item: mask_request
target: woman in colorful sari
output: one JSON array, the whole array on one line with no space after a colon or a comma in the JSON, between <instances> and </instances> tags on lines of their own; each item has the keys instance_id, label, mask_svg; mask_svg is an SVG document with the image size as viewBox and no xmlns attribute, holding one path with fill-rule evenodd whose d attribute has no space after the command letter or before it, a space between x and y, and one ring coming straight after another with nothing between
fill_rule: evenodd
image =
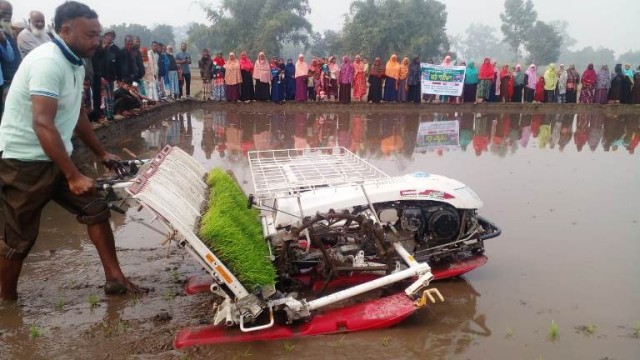
<instances>
[{"instance_id":1,"label":"woman in colorful sari","mask_svg":"<svg viewBox=\"0 0 640 360\"><path fill-rule=\"evenodd\" d=\"M582 76L582 87L579 99L580 103L593 103L595 94L595 85L597 81L597 75L594 69L593 64L589 64L587 68L584 72Z\"/></svg>"},{"instance_id":2,"label":"woman in colorful sari","mask_svg":"<svg viewBox=\"0 0 640 360\"><path fill-rule=\"evenodd\" d=\"M524 90L524 102L529 102L529 103L534 101L535 92L537 85L537 73L535 64L531 64L525 73L525 82L526 84Z\"/></svg>"},{"instance_id":3,"label":"woman in colorful sari","mask_svg":"<svg viewBox=\"0 0 640 360\"><path fill-rule=\"evenodd\" d=\"M447 55L443 60L441 64L441 66L446 67L450 67L454 66L454 64L451 56ZM440 95L439 98L439 102L444 103L451 101L448 95Z\"/></svg>"},{"instance_id":4,"label":"woman in colorful sari","mask_svg":"<svg viewBox=\"0 0 640 360\"><path fill-rule=\"evenodd\" d=\"M525 82L525 75L521 68L521 64L516 64L515 71L513 75L514 79L512 102L518 103L522 103L523 95L523 90Z\"/></svg>"},{"instance_id":5,"label":"woman in colorful sari","mask_svg":"<svg viewBox=\"0 0 640 360\"><path fill-rule=\"evenodd\" d=\"M478 70L475 66L474 60L470 60L466 67L464 83L463 88L463 103L471 103L475 102L478 83Z\"/></svg>"},{"instance_id":6,"label":"woman in colorful sari","mask_svg":"<svg viewBox=\"0 0 640 360\"><path fill-rule=\"evenodd\" d=\"M252 76L255 81L255 100L262 101L270 101L270 87L269 87L271 79L271 68L269 63L266 59L265 53L260 52L257 60L254 67Z\"/></svg>"},{"instance_id":7,"label":"woman in colorful sari","mask_svg":"<svg viewBox=\"0 0 640 360\"><path fill-rule=\"evenodd\" d=\"M555 93L558 78L556 69L554 63L550 63L547 67L544 74L545 82L544 90L545 90L545 102L552 103L556 102Z\"/></svg>"},{"instance_id":8,"label":"woman in colorful sari","mask_svg":"<svg viewBox=\"0 0 640 360\"><path fill-rule=\"evenodd\" d=\"M245 52L242 52L240 58L240 69L242 78L242 82L240 96L241 101L248 102L255 100L254 86L253 75L252 77L253 69L253 65L248 57Z\"/></svg>"},{"instance_id":9,"label":"woman in colorful sari","mask_svg":"<svg viewBox=\"0 0 640 360\"><path fill-rule=\"evenodd\" d=\"M225 72L226 96L228 101L240 101L240 88L242 81L241 71L240 68L240 64L235 55L235 53L231 52L228 60L225 64Z\"/></svg>"},{"instance_id":10,"label":"woman in colorful sari","mask_svg":"<svg viewBox=\"0 0 640 360\"><path fill-rule=\"evenodd\" d=\"M567 82L566 103L577 103L577 88L580 81L579 73L575 69L575 65L571 64L567 71Z\"/></svg>"},{"instance_id":11,"label":"woman in colorful sari","mask_svg":"<svg viewBox=\"0 0 640 360\"><path fill-rule=\"evenodd\" d=\"M511 98L509 94L513 92L511 87L512 81L512 75L509 69L509 65L505 63L502 67L499 73L500 83L500 89L499 102L510 102Z\"/></svg>"},{"instance_id":12,"label":"woman in colorful sari","mask_svg":"<svg viewBox=\"0 0 640 360\"><path fill-rule=\"evenodd\" d=\"M481 103L486 99L490 98L491 94L491 83L494 77L494 69L491 63L490 58L485 58L483 62L480 67L478 76L479 80L477 88L476 99L476 103Z\"/></svg>"},{"instance_id":13,"label":"woman in colorful sari","mask_svg":"<svg viewBox=\"0 0 640 360\"><path fill-rule=\"evenodd\" d=\"M366 82L365 65L362 61L360 55L357 55L353 64L354 70L353 98L357 101L362 101L364 96L366 93Z\"/></svg>"},{"instance_id":14,"label":"woman in colorful sari","mask_svg":"<svg viewBox=\"0 0 640 360\"><path fill-rule=\"evenodd\" d=\"M406 56L402 61L400 67L398 87L398 102L407 102L408 96L408 90L407 81L409 69L409 60Z\"/></svg>"},{"instance_id":15,"label":"woman in colorful sari","mask_svg":"<svg viewBox=\"0 0 640 360\"><path fill-rule=\"evenodd\" d=\"M388 102L397 102L397 96L398 82L400 70L400 65L397 59L397 55L393 54L390 58L386 65L385 70L385 83L384 90L383 101Z\"/></svg>"},{"instance_id":16,"label":"woman in colorful sari","mask_svg":"<svg viewBox=\"0 0 640 360\"><path fill-rule=\"evenodd\" d=\"M600 70L597 74L596 88L595 89L594 103L601 104L608 104L608 98L609 90L611 86L611 77L610 72L607 65L603 65Z\"/></svg>"},{"instance_id":17,"label":"woman in colorful sari","mask_svg":"<svg viewBox=\"0 0 640 360\"><path fill-rule=\"evenodd\" d=\"M557 97L557 102L560 103L566 103L566 95L567 73L564 64L561 64L559 68L558 77L558 81L557 90L558 88Z\"/></svg>"},{"instance_id":18,"label":"woman in colorful sari","mask_svg":"<svg viewBox=\"0 0 640 360\"><path fill-rule=\"evenodd\" d=\"M309 73L309 67L304 60L304 55L300 54L297 61L295 65L295 101L308 101L307 85L307 81Z\"/></svg>"},{"instance_id":19,"label":"woman in colorful sari","mask_svg":"<svg viewBox=\"0 0 640 360\"><path fill-rule=\"evenodd\" d=\"M285 68L285 84L286 92L285 99L289 101L295 100L296 90L296 81L295 79L296 67L293 63L292 59L288 59Z\"/></svg>"},{"instance_id":20,"label":"woman in colorful sari","mask_svg":"<svg viewBox=\"0 0 640 360\"><path fill-rule=\"evenodd\" d=\"M225 67L224 69L225 63L221 52L219 52L213 60L212 63L212 87L211 96L212 100L220 101L224 101L226 99L225 88Z\"/></svg>"},{"instance_id":21,"label":"woman in colorful sari","mask_svg":"<svg viewBox=\"0 0 640 360\"><path fill-rule=\"evenodd\" d=\"M379 103L382 101L382 87L383 79L385 75L385 68L381 61L380 57L376 57L370 69L369 82L369 87L368 102Z\"/></svg>"},{"instance_id":22,"label":"woman in colorful sari","mask_svg":"<svg viewBox=\"0 0 640 360\"><path fill-rule=\"evenodd\" d=\"M421 99L421 66L420 62L419 57L414 57L413 60L409 66L409 71L407 80L408 88L408 102L420 103ZM474 94L475 97L475 91Z\"/></svg>"},{"instance_id":23,"label":"woman in colorful sari","mask_svg":"<svg viewBox=\"0 0 640 360\"><path fill-rule=\"evenodd\" d=\"M342 65L340 69L339 76L339 97L340 103L345 104L350 103L351 99L351 86L354 80L354 68L348 56L343 56L343 60Z\"/></svg>"}]
</instances>

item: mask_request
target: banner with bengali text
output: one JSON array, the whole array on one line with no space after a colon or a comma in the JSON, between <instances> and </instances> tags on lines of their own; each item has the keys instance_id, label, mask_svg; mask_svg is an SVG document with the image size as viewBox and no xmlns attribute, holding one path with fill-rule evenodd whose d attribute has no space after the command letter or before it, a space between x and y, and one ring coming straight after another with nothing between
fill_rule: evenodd
<instances>
[{"instance_id":1,"label":"banner with bengali text","mask_svg":"<svg viewBox=\"0 0 640 360\"><path fill-rule=\"evenodd\" d=\"M422 71L421 84L422 94L460 96L462 95L464 81L466 70L466 66L456 66L448 67L437 65L422 63L421 65Z\"/></svg>"},{"instance_id":2,"label":"banner with bengali text","mask_svg":"<svg viewBox=\"0 0 640 360\"><path fill-rule=\"evenodd\" d=\"M456 150L460 149L460 142L459 135L460 129L458 120L448 120L444 121L440 121L420 122L414 152L426 152L440 150Z\"/></svg>"}]
</instances>

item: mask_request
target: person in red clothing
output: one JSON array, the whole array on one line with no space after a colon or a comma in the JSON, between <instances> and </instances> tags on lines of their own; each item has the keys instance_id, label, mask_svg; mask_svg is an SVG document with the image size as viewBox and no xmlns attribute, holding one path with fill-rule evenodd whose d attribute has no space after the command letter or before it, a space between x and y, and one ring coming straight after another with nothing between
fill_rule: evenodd
<instances>
[{"instance_id":1,"label":"person in red clothing","mask_svg":"<svg viewBox=\"0 0 640 360\"><path fill-rule=\"evenodd\" d=\"M494 70L489 57L484 59L483 63L480 67L478 78L479 80L477 90L477 96L476 103L480 103L484 100L490 98L491 94L491 83L493 79L494 75Z\"/></svg>"},{"instance_id":2,"label":"person in red clothing","mask_svg":"<svg viewBox=\"0 0 640 360\"><path fill-rule=\"evenodd\" d=\"M536 87L534 99L534 102L538 102L540 103L544 102L545 96L545 88L544 90L545 82L544 77L539 77Z\"/></svg>"}]
</instances>

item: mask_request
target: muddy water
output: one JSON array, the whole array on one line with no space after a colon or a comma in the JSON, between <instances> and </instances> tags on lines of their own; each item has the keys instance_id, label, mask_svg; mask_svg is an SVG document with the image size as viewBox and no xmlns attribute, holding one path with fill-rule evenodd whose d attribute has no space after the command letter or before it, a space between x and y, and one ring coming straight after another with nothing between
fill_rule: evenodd
<instances>
[{"instance_id":1,"label":"muddy water","mask_svg":"<svg viewBox=\"0 0 640 360\"><path fill-rule=\"evenodd\" d=\"M208 168L219 166L233 170L247 191L251 191L251 178L246 159L246 151L315 146L346 146L392 176L418 170L441 174L463 181L478 193L486 204L480 213L498 224L504 231L501 237L486 242L489 263L462 278L438 283L447 300L423 311L393 329L299 340L196 348L181 352L171 350L171 338L180 328L208 321L211 302L208 296L185 297L180 292L182 280L200 272L194 260L176 249L167 252L159 245L163 237L139 223L140 214L130 209L125 216L114 214L112 221L124 269L136 282L152 288L151 294L138 298L107 298L100 293L101 272L97 256L74 219L52 204L44 214L40 239L28 261L20 287L22 298L18 306L0 305L0 358L87 358L87 351L99 358L126 358L136 355L152 358L225 358L455 359L640 359L640 261L640 157L634 153L640 139L639 117L630 115L574 114L391 113L387 114L343 113L244 113L197 110L168 118L127 139L113 139L107 145L115 152L125 147L146 158L167 144L178 145ZM559 338L552 342L548 335L552 320L558 324Z\"/></svg>"}]
</instances>

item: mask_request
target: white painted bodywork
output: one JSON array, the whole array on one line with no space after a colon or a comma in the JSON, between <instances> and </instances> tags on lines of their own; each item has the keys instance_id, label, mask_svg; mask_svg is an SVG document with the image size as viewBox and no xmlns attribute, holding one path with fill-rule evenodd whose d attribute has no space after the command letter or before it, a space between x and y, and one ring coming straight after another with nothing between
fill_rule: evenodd
<instances>
[{"instance_id":1,"label":"white painted bodywork","mask_svg":"<svg viewBox=\"0 0 640 360\"><path fill-rule=\"evenodd\" d=\"M281 197L276 200L276 209L274 223L276 227L292 225L299 225L300 217L311 216L319 212L328 212L331 208L337 212L345 209L349 210L356 206L368 205L363 188L372 203L408 200L427 200L447 203L458 209L480 209L483 204L475 192L459 181L442 176L429 174L422 172L418 172L400 176L367 182L361 185L345 185L320 188L300 193L300 203L296 197Z\"/></svg>"}]
</instances>

